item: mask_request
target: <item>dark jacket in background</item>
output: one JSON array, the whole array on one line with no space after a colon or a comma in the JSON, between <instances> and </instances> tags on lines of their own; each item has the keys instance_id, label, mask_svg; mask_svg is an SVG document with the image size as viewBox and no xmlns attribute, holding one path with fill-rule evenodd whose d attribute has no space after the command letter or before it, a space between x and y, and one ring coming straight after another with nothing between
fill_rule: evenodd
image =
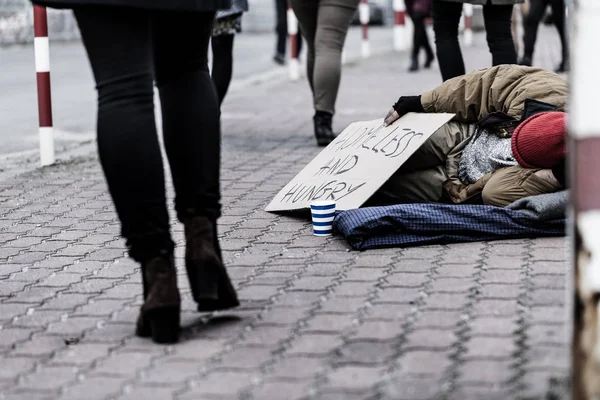
<instances>
[{"instance_id":1,"label":"dark jacket in background","mask_svg":"<svg viewBox=\"0 0 600 400\"><path fill-rule=\"evenodd\" d=\"M430 15L432 8L432 0L405 0L406 10L409 15Z\"/></svg>"},{"instance_id":2,"label":"dark jacket in background","mask_svg":"<svg viewBox=\"0 0 600 400\"><path fill-rule=\"evenodd\" d=\"M182 11L198 11L203 12L228 9L231 5L231 0L32 0L33 4L54 8L72 8L78 6L90 6L94 5L103 6L118 6L131 7L143 9Z\"/></svg>"},{"instance_id":3,"label":"dark jacket in background","mask_svg":"<svg viewBox=\"0 0 600 400\"><path fill-rule=\"evenodd\" d=\"M238 15L248 11L248 0L231 0L231 7L227 9L219 10L216 15L216 19L219 19Z\"/></svg>"},{"instance_id":4,"label":"dark jacket in background","mask_svg":"<svg viewBox=\"0 0 600 400\"><path fill-rule=\"evenodd\" d=\"M466 3L480 5L484 5L488 4L488 0L433 0L436 1L445 1L462 3ZM491 0L489 4L496 5L502 5L519 4L524 2L524 0Z\"/></svg>"}]
</instances>

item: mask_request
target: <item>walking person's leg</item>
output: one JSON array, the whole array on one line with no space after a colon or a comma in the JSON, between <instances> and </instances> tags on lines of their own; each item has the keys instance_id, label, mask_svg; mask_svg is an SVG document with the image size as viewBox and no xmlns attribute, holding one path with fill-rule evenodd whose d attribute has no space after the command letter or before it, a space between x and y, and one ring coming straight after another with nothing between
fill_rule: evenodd
<instances>
[{"instance_id":1,"label":"walking person's leg","mask_svg":"<svg viewBox=\"0 0 600 400\"><path fill-rule=\"evenodd\" d=\"M276 33L277 37L276 48L276 53L273 59L277 63L281 65L285 63L286 47L288 35L287 24L287 0L275 0L276 14Z\"/></svg>"},{"instance_id":2,"label":"walking person's leg","mask_svg":"<svg viewBox=\"0 0 600 400\"><path fill-rule=\"evenodd\" d=\"M411 72L417 71L419 68L419 61L418 57L422 46L421 25L422 23L424 28L424 21L417 15L411 13L410 17L413 23L413 41L411 53L411 60L410 65L408 71Z\"/></svg>"},{"instance_id":3,"label":"walking person's leg","mask_svg":"<svg viewBox=\"0 0 600 400\"><path fill-rule=\"evenodd\" d=\"M301 31L307 42L307 76L310 87L314 94L313 76L315 56L315 38L317 26L318 4L313 0L291 0L291 4L298 21L300 27L299 32ZM299 35L297 40L301 40L300 35Z\"/></svg>"},{"instance_id":4,"label":"walking person's leg","mask_svg":"<svg viewBox=\"0 0 600 400\"><path fill-rule=\"evenodd\" d=\"M97 124L99 156L109 189L122 225L121 232L127 242L130 256L141 263L144 287L144 300L137 333L141 336L152 336L156 342L172 342L178 340L180 299L177 287L173 256L174 243L171 239L166 200L163 164L155 125L153 95L151 19L148 11L104 6L84 6L74 11L95 78L98 95L98 115Z\"/></svg>"},{"instance_id":5,"label":"walking person's leg","mask_svg":"<svg viewBox=\"0 0 600 400\"><path fill-rule=\"evenodd\" d=\"M562 49L561 54L562 58L561 62L556 71L557 72L566 72L569 68L569 44L567 36L565 16L565 0L551 0L552 13L554 19L554 23L559 33L561 42Z\"/></svg>"},{"instance_id":6,"label":"walking person's leg","mask_svg":"<svg viewBox=\"0 0 600 400\"><path fill-rule=\"evenodd\" d=\"M423 68L430 68L432 63L435 58L433 50L429 40L429 35L428 37L425 21L427 16L423 15L422 20L422 26L421 35L422 37L421 42L422 46L425 50L427 58Z\"/></svg>"},{"instance_id":7,"label":"walking person's leg","mask_svg":"<svg viewBox=\"0 0 600 400\"><path fill-rule=\"evenodd\" d=\"M225 34L212 37L211 44L213 57L212 71L211 69L212 78L216 88L218 97L219 105L222 103L226 94L232 78L233 64L233 56L234 34Z\"/></svg>"},{"instance_id":8,"label":"walking person's leg","mask_svg":"<svg viewBox=\"0 0 600 400\"><path fill-rule=\"evenodd\" d=\"M185 226L186 247L185 260L192 293L200 311L210 311L238 306L238 299L224 267L218 241L216 221L221 214L220 195L220 115L217 94L208 70L208 47L214 13L174 13L156 12L153 19L154 53L154 64L157 84L161 101L164 140L173 178L176 195L175 206L178 218Z\"/></svg>"},{"instance_id":9,"label":"walking person's leg","mask_svg":"<svg viewBox=\"0 0 600 400\"><path fill-rule=\"evenodd\" d=\"M417 70L419 65L418 60L420 49L424 49L426 53L426 60L424 64L424 68L429 68L434 59L433 51L429 43L429 39L426 30L425 23L426 15L422 13L415 13L412 17L414 28L414 34L413 49L410 72Z\"/></svg>"},{"instance_id":10,"label":"walking person's leg","mask_svg":"<svg viewBox=\"0 0 600 400\"><path fill-rule=\"evenodd\" d=\"M523 57L518 64L531 66L532 64L534 49L536 41L539 24L544 15L547 5L546 0L531 0L527 16L524 25L524 50Z\"/></svg>"},{"instance_id":11,"label":"walking person's leg","mask_svg":"<svg viewBox=\"0 0 600 400\"><path fill-rule=\"evenodd\" d=\"M320 0L319 5L317 27L315 37L315 53L313 77L313 86L315 114L314 119L315 133L318 145L326 147L335 137L332 128L332 118L335 111L335 106L341 78L342 52L348 28L358 6L359 0Z\"/></svg>"},{"instance_id":12,"label":"walking person's leg","mask_svg":"<svg viewBox=\"0 0 600 400\"><path fill-rule=\"evenodd\" d=\"M432 9L436 48L439 65L443 81L465 74L465 67L458 39L458 33L459 23L463 7L462 3L449 2L440 0L433 0L433 7Z\"/></svg>"},{"instance_id":13,"label":"walking person's leg","mask_svg":"<svg viewBox=\"0 0 600 400\"><path fill-rule=\"evenodd\" d=\"M492 55L492 65L495 66L503 64L516 64L517 60L517 56L511 30L511 20L513 13L513 5L497 5L489 4L483 6L483 13L487 40L489 49Z\"/></svg>"}]
</instances>

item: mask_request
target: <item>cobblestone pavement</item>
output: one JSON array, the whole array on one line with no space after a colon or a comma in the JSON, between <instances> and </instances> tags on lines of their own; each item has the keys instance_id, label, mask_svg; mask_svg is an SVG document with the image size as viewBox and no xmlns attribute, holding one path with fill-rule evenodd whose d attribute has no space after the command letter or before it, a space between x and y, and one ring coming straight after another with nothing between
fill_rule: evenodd
<instances>
[{"instance_id":1,"label":"cobblestone pavement","mask_svg":"<svg viewBox=\"0 0 600 400\"><path fill-rule=\"evenodd\" d=\"M195 314L183 268L182 227L174 225L180 286L184 294L182 341L175 346L160 346L134 336L134 323L142 297L138 266L126 257L116 219L97 160L92 156L0 181L0 399L268 399L468 399L561 398L568 370L565 289L567 250L566 239L515 240L353 252L340 237L315 238L306 219L262 211L275 193L317 153L310 127L310 101L306 82L285 82L230 94L224 109L223 186L224 215L219 223L225 259L244 305L226 314ZM392 55L360 63L345 70L336 123L340 128L354 120L381 117L399 94L415 94L440 82L438 70L405 75L406 55ZM479 34L474 47L465 52L469 68L484 67L489 59ZM559 60L550 53L546 57L550 67Z\"/></svg>"}]
</instances>

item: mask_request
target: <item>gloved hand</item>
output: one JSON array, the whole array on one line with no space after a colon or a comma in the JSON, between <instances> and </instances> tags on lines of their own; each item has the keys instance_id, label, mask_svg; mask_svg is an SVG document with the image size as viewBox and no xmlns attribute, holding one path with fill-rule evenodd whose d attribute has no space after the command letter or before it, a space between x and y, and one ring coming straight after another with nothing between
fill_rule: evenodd
<instances>
[{"instance_id":1,"label":"gloved hand","mask_svg":"<svg viewBox=\"0 0 600 400\"><path fill-rule=\"evenodd\" d=\"M424 112L421 102L421 95L417 96L401 96L397 102L393 106L388 113L384 119L384 126L389 126L397 120L406 114L410 112Z\"/></svg>"}]
</instances>

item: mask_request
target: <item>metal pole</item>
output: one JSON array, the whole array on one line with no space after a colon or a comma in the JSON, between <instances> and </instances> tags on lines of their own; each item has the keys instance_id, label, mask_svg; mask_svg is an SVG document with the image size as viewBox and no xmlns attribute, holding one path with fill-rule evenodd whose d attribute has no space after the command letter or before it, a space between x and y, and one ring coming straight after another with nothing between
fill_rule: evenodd
<instances>
[{"instance_id":1,"label":"metal pole","mask_svg":"<svg viewBox=\"0 0 600 400\"><path fill-rule=\"evenodd\" d=\"M572 273L571 288L573 297L572 308L574 322L572 333L572 400L592 400L600 397L600 199L600 121L597 116L597 95L600 88L600 56L597 51L597 42L600 35L600 2L596 0L577 0L575 5L572 54L571 95L569 126L569 173L571 185L571 205L574 266Z\"/></svg>"},{"instance_id":2,"label":"metal pole","mask_svg":"<svg viewBox=\"0 0 600 400\"><path fill-rule=\"evenodd\" d=\"M395 20L393 30L393 46L395 51L401 51L406 50L407 46L407 41L405 29L406 21L406 8L404 0L394 0L393 5Z\"/></svg>"},{"instance_id":3,"label":"metal pole","mask_svg":"<svg viewBox=\"0 0 600 400\"><path fill-rule=\"evenodd\" d=\"M473 12L473 4L465 3L463 8L464 14L464 29L463 34L464 46L468 47L472 46L473 40L472 20Z\"/></svg>"},{"instance_id":4,"label":"metal pole","mask_svg":"<svg viewBox=\"0 0 600 400\"><path fill-rule=\"evenodd\" d=\"M368 27L370 20L369 5L367 0L361 0L359 7L359 16L362 28L361 54L363 58L368 58L370 55L370 46L368 36Z\"/></svg>"},{"instance_id":5,"label":"metal pole","mask_svg":"<svg viewBox=\"0 0 600 400\"><path fill-rule=\"evenodd\" d=\"M288 33L290 40L290 51L291 57L289 69L290 79L293 80L299 80L299 71L298 48L298 22L295 14L291 6L288 3L287 18L287 23Z\"/></svg>"},{"instance_id":6,"label":"metal pole","mask_svg":"<svg viewBox=\"0 0 600 400\"><path fill-rule=\"evenodd\" d=\"M55 161L53 135L52 107L51 102L50 71L48 28L46 8L40 6L34 5L34 41L35 61L37 80L39 123L40 151L40 160L41 166L52 165Z\"/></svg>"}]
</instances>

